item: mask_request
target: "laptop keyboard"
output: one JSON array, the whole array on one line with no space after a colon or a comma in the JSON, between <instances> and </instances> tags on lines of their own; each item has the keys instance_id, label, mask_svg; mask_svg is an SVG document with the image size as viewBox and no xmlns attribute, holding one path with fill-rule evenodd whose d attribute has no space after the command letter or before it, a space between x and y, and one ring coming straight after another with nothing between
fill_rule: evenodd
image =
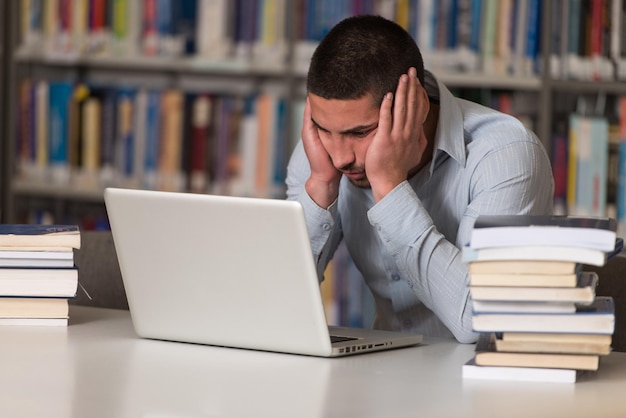
<instances>
[{"instance_id":1,"label":"laptop keyboard","mask_svg":"<svg viewBox=\"0 0 626 418\"><path fill-rule=\"evenodd\" d=\"M331 343L338 343L342 342L349 341L357 340L359 338L352 337L348 337L332 335L330 337L331 339Z\"/></svg>"}]
</instances>

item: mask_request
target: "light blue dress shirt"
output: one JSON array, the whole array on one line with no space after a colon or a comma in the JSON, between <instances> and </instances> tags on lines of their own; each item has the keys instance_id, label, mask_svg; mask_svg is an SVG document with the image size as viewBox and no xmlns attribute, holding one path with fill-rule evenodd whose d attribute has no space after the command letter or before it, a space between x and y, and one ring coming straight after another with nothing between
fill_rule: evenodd
<instances>
[{"instance_id":1,"label":"light blue dress shirt","mask_svg":"<svg viewBox=\"0 0 626 418\"><path fill-rule=\"evenodd\" d=\"M439 97L440 111L432 162L407 181L400 184L375 205L370 189L354 187L346 177L341 180L338 199L328 208L320 208L306 193L304 186L311 172L301 140L294 151L289 162L286 182L288 199L299 201L303 206L320 279L337 246L343 238L351 256L371 290L376 308L375 328L415 332L438 337L454 337L460 342L474 342L478 336L472 330L467 265L462 261L460 248L469 241L474 221L479 214L552 214L553 190L554 185L549 159L540 141L516 118L453 96L447 88L427 72L426 87L430 97Z\"/></svg>"}]
</instances>

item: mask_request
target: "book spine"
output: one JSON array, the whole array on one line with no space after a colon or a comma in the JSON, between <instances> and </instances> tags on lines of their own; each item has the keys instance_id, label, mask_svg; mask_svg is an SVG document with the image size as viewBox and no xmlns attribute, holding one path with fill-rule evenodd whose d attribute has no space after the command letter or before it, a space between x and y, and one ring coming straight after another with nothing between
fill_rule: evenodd
<instances>
[{"instance_id":1,"label":"book spine","mask_svg":"<svg viewBox=\"0 0 626 418\"><path fill-rule=\"evenodd\" d=\"M141 88L135 94L133 109L133 136L134 140L133 165L133 177L132 182L134 186L141 187L144 175L144 163L146 154L147 138L147 121L148 93L147 89Z\"/></svg>"},{"instance_id":2,"label":"book spine","mask_svg":"<svg viewBox=\"0 0 626 418\"><path fill-rule=\"evenodd\" d=\"M626 97L620 97L618 102L619 108L619 140L618 163L618 174L617 197L617 209L618 235L623 237L626 232Z\"/></svg>"},{"instance_id":3,"label":"book spine","mask_svg":"<svg viewBox=\"0 0 626 418\"><path fill-rule=\"evenodd\" d=\"M157 0L143 0L142 7L142 53L146 56L155 56L158 52L158 37L157 14Z\"/></svg>"},{"instance_id":4,"label":"book spine","mask_svg":"<svg viewBox=\"0 0 626 418\"><path fill-rule=\"evenodd\" d=\"M69 106L73 89L72 84L67 82L53 82L49 88L50 134L49 146L50 150L50 161L53 181L59 184L68 184L69 180L68 139Z\"/></svg>"},{"instance_id":5,"label":"book spine","mask_svg":"<svg viewBox=\"0 0 626 418\"><path fill-rule=\"evenodd\" d=\"M498 1L496 0L483 0L484 25L481 37L481 49L483 64L483 71L490 74L495 73L495 42L496 36Z\"/></svg>"},{"instance_id":6,"label":"book spine","mask_svg":"<svg viewBox=\"0 0 626 418\"><path fill-rule=\"evenodd\" d=\"M551 21L550 42L549 69L551 77L556 79L560 78L561 68L561 62L560 58L562 37L561 36L561 21L563 2L560 0L556 0L551 2L551 8L550 15Z\"/></svg>"},{"instance_id":7,"label":"book spine","mask_svg":"<svg viewBox=\"0 0 626 418\"><path fill-rule=\"evenodd\" d=\"M566 62L567 66L567 78L574 79L579 79L582 73L581 69L582 63L582 59L579 53L580 38L580 34L582 22L581 14L582 8L582 0L571 0L569 4L569 17L567 26L568 32L567 45L568 45Z\"/></svg>"},{"instance_id":8,"label":"book spine","mask_svg":"<svg viewBox=\"0 0 626 418\"><path fill-rule=\"evenodd\" d=\"M115 142L115 152L114 156L115 162L115 170L118 184L127 185L132 181L134 170L133 164L134 160L134 142L132 125L133 123L133 110L134 93L128 90L119 90L117 93L116 111L117 115L117 120Z\"/></svg>"},{"instance_id":9,"label":"book spine","mask_svg":"<svg viewBox=\"0 0 626 418\"><path fill-rule=\"evenodd\" d=\"M567 199L568 175L568 139L565 127L558 127L552 138L552 167L555 187L554 188L554 214L567 214L567 207L566 203Z\"/></svg>"},{"instance_id":10,"label":"book spine","mask_svg":"<svg viewBox=\"0 0 626 418\"><path fill-rule=\"evenodd\" d=\"M73 41L72 39L74 53L79 56L86 53L89 31L89 0L74 0L72 10L73 28Z\"/></svg>"},{"instance_id":11,"label":"book spine","mask_svg":"<svg viewBox=\"0 0 626 418\"><path fill-rule=\"evenodd\" d=\"M90 97L85 102L83 109L83 126L82 139L83 137L82 153L83 169L93 175L99 170L100 164L100 142L101 128L100 124L101 120L101 106L100 99L96 97Z\"/></svg>"},{"instance_id":12,"label":"book spine","mask_svg":"<svg viewBox=\"0 0 626 418\"><path fill-rule=\"evenodd\" d=\"M567 213L576 213L576 204L577 198L576 194L577 190L578 164L578 138L579 116L572 113L569 117L568 140L568 173L567 177L568 181L567 186Z\"/></svg>"},{"instance_id":13,"label":"book spine","mask_svg":"<svg viewBox=\"0 0 626 418\"><path fill-rule=\"evenodd\" d=\"M101 135L100 168L101 182L102 186L106 187L114 184L114 172L116 135L115 126L117 125L116 108L116 95L113 89L105 88L102 93L101 126Z\"/></svg>"},{"instance_id":14,"label":"book spine","mask_svg":"<svg viewBox=\"0 0 626 418\"><path fill-rule=\"evenodd\" d=\"M157 189L157 174L159 154L160 144L161 117L160 106L160 100L161 93L158 91L150 91L148 94L146 120L147 120L146 133L146 148L145 153L143 187L150 189Z\"/></svg>"},{"instance_id":15,"label":"book spine","mask_svg":"<svg viewBox=\"0 0 626 418\"><path fill-rule=\"evenodd\" d=\"M183 188L180 182L180 170L182 134L182 111L183 97L181 92L176 90L170 90L163 92L161 99L161 115L162 119L161 136L160 140L161 145L158 163L159 187L161 190L172 191L179 191Z\"/></svg>"},{"instance_id":16,"label":"book spine","mask_svg":"<svg viewBox=\"0 0 626 418\"><path fill-rule=\"evenodd\" d=\"M207 147L208 143L209 127L211 115L211 98L207 95L198 95L194 100L192 105L191 126L190 179L190 191L198 193L206 193L208 189L207 164L208 154Z\"/></svg>"}]
</instances>

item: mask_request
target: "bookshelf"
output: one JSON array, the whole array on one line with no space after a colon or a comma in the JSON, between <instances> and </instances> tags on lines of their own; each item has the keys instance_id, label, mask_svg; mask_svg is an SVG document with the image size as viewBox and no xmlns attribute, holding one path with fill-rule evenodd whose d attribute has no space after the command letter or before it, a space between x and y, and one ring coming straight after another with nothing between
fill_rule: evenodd
<instances>
[{"instance_id":1,"label":"bookshelf","mask_svg":"<svg viewBox=\"0 0 626 418\"><path fill-rule=\"evenodd\" d=\"M4 32L0 38L0 109L10 109L11 101L10 95L11 91L10 85L12 65L12 46L14 41L11 31L7 29L10 25L12 14L12 6L5 2L0 3L0 24L4 28ZM12 149L8 140L10 120L10 112L4 111L0 113L0 134L3 138L0 142L0 220L5 219L11 211L10 200L11 200L10 187L12 175L10 160Z\"/></svg>"},{"instance_id":2,"label":"bookshelf","mask_svg":"<svg viewBox=\"0 0 626 418\"><path fill-rule=\"evenodd\" d=\"M218 27L224 36L208 35L208 55L198 52L188 55L145 55L145 36L136 30L129 35L138 40L132 53L124 55L93 53L45 53L28 43L21 12L25 4L39 4L37 0L26 2L12 0L3 2L2 58L3 108L10 109L1 116L0 125L3 134L0 167L2 171L0 221L11 222L24 219L23 213L31 207L49 207L57 219L69 213L83 212L89 207L102 214L102 185L91 187L26 179L17 174L20 168L16 136L19 126L20 83L23 79L84 81L89 84L121 86L133 89L177 89L186 93L204 93L242 98L261 92L272 92L283 98L285 115L281 131L288 133L279 164L284 164L298 133L300 104L304 96L307 59L317 42L340 16L373 11L393 18L414 34L424 54L426 63L439 79L460 95L492 105L503 98L524 108L521 117L527 118L549 153L553 153L553 138L564 117L575 111L578 97L587 97L592 101L603 95L613 99L626 94L626 88L621 79L621 59L612 42L600 41L600 46L609 45L602 53L616 59L615 74L586 81L584 75L571 75L561 62L570 62L565 43L554 39L567 39L564 4L581 3L591 17L591 3L613 8L619 2L612 0L543 1L539 0L482 0L481 7L495 4L517 19L519 10L533 10L540 23L532 35L539 46L531 62L505 71L485 70L475 62L487 61L487 54L503 54L511 59L525 59L501 51L496 43L488 44L485 37L477 37L466 22L458 25L440 25L429 34L411 22L425 23L418 14L429 10L434 20L452 19L449 5L455 5L458 18L461 9L472 9L478 2L470 0L458 0L454 2L383 0L352 2L345 0L285 0L205 2L213 7L196 14L207 21L205 27ZM284 24L272 24L264 33L275 41L260 47L254 45L252 31L237 32L237 28L248 27L241 22L261 22L260 16L273 11ZM495 31L506 20L484 8L479 12L487 31ZM467 47L462 55L449 54L450 46L434 39L436 31L439 37L442 27L446 29L446 36ZM278 196L280 189L275 187L275 191L219 188L205 191ZM52 3L62 8L69 4L89 4L86 0L42 0L43 4ZM155 0L132 1L111 1L110 5L128 5L158 4ZM189 153L188 144L183 143L182 154ZM614 202L616 193L612 191L609 195Z\"/></svg>"},{"instance_id":3,"label":"bookshelf","mask_svg":"<svg viewBox=\"0 0 626 418\"><path fill-rule=\"evenodd\" d=\"M245 100L250 95L264 93L274 94L282 99L285 113L279 129L271 132L283 132L285 146L280 153L265 157L264 164L270 166L269 159L283 170L292 146L298 138L302 100L305 94L307 59L317 42L341 14L348 15L374 7L376 12L395 19L414 34L423 52L427 67L454 92L469 99L481 101L490 106L504 105L530 124L550 154L554 154L555 133L563 126L567 127L566 117L575 112L577 100L584 97L595 103L600 98L608 97L610 102L626 94L626 85L621 78L621 57L615 57L617 63L613 77L601 77L592 81L580 75L569 76L557 63L568 55L554 52L565 45L554 46L555 32L563 39L563 23L566 13L556 7L568 3L593 3L589 0L481 0L483 5L504 4L503 9L535 5L541 19L534 36L540 46L530 62L506 71L485 71L476 63L484 58L485 51L497 51L497 46L471 45L470 38L462 55L449 54L448 46L429 47L435 36L419 30L409 22L416 21L416 13L436 10L436 22L445 21L444 4L467 8L479 3L475 0L438 1L434 0L369 0L357 2L344 0L214 0L212 12L225 18L216 20L201 14L210 22L203 26L220 28L226 35L210 49L217 55L196 54L176 56L146 55L138 49L127 55L48 53L25 47L21 15L22 6L42 1L59 5L86 4L91 0L8 0L0 3L3 26L0 30L1 41L0 94L1 108L9 111L0 113L0 222L56 220L81 224L84 229L107 228L102 195L103 184L54 182L47 177L37 180L19 175L20 165L17 136L20 117L20 84L24 79L55 81L82 81L89 85L134 89L159 90L173 89L190 94L205 94ZM247 42L233 42L237 19L248 23L272 9L256 9L261 4L274 6L274 13L284 17L284 25L275 24L266 34L280 40L255 50L251 32L239 36ZM280 197L280 187L260 186L254 181L254 187L204 187L203 192ZM612 203L617 201L616 146L611 146L612 156L607 195ZM106 0L113 4L157 4L156 0ZM229 156L216 160L221 170L229 171ZM234 162L245 167L252 161L249 155ZM189 158L189 143L184 142L179 152ZM490 15L490 22L508 21L480 11L481 18ZM455 30L468 34L462 25L440 25ZM593 1L607 6L622 3L615 0ZM255 148L258 137L246 142L248 147ZM243 177L249 180L256 175L249 171ZM227 21L234 23L230 28L219 26ZM45 209L44 215L32 216L39 209ZM303 11L316 18L303 19ZM468 61L474 69L461 68ZM128 187L145 187L132 182ZM276 27L282 27L281 36L276 33ZM345 322L345 318L338 318L336 322ZM364 9L349 9L350 5ZM498 29L491 23L491 31ZM187 108L185 117L192 113ZM189 191L189 186L179 189ZM190 137L189 130L183 136Z\"/></svg>"}]
</instances>

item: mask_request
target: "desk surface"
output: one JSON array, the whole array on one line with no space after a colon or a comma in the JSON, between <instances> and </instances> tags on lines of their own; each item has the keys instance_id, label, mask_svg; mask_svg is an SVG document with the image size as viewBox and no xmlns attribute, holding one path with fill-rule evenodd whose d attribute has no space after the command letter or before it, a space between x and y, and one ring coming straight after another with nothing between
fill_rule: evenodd
<instances>
[{"instance_id":1,"label":"desk surface","mask_svg":"<svg viewBox=\"0 0 626 418\"><path fill-rule=\"evenodd\" d=\"M428 340L419 347L333 359L329 359L138 339L134 333L128 312L71 306L69 328L0 327L0 417L74 417L78 418L107 417L193 418L198 417L454 417L626 417L626 353L614 353L602 359L599 372L590 374L575 384L472 381L461 379L461 366L473 355L473 346L441 341Z\"/></svg>"}]
</instances>

